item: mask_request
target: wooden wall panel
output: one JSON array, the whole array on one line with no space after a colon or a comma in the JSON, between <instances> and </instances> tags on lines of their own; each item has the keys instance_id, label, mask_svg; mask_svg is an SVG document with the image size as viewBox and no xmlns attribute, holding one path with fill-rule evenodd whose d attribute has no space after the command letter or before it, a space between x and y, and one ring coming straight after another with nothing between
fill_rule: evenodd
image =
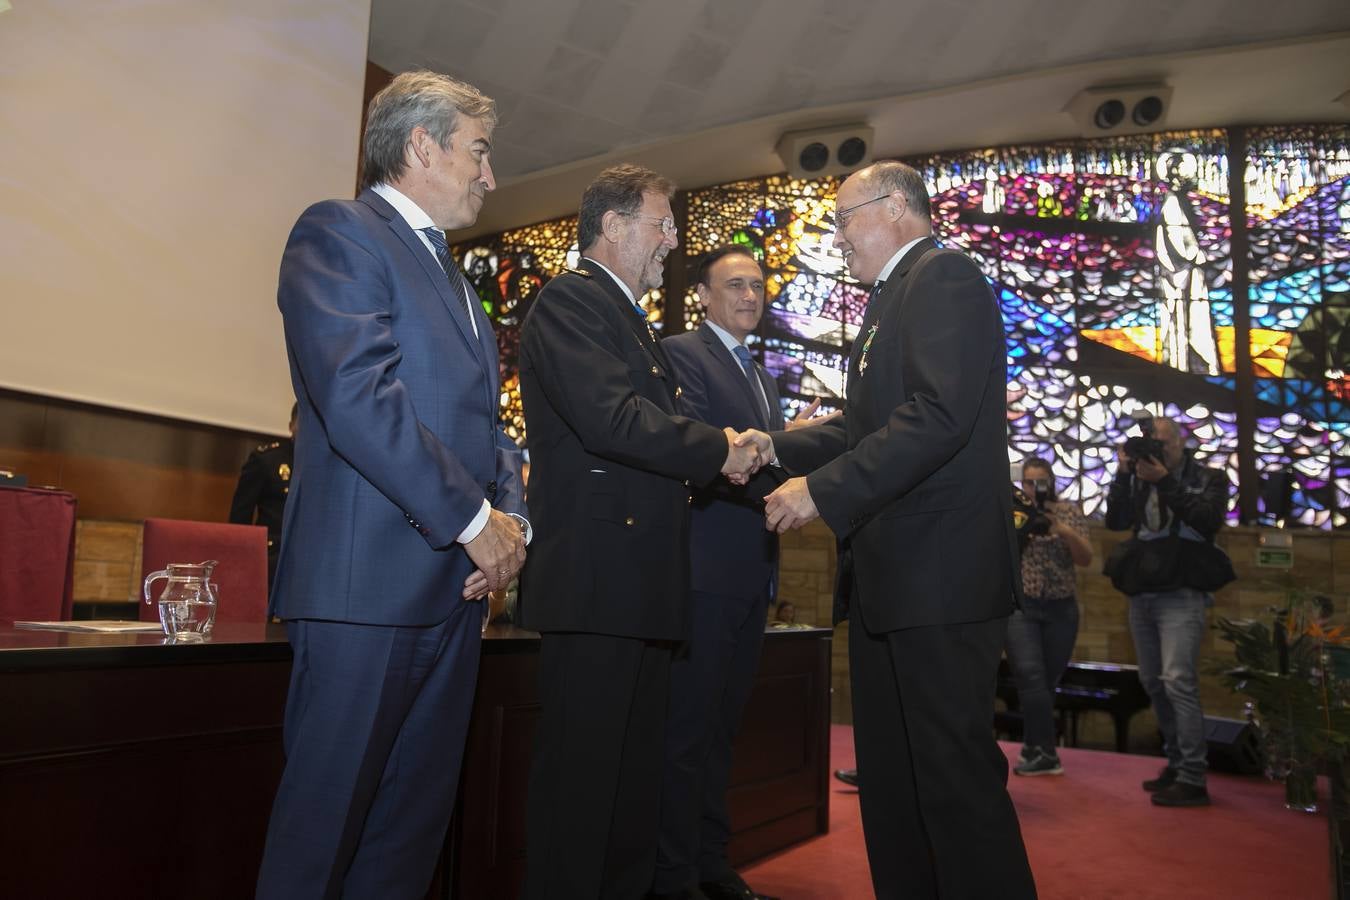
<instances>
[{"instance_id":1,"label":"wooden wall panel","mask_svg":"<svg viewBox=\"0 0 1350 900\"><path fill-rule=\"evenodd\" d=\"M0 390L0 468L27 475L31 484L58 487L76 494L82 518L138 520L153 516L225 522L239 468L250 450L268 437L217 427Z\"/></svg>"}]
</instances>

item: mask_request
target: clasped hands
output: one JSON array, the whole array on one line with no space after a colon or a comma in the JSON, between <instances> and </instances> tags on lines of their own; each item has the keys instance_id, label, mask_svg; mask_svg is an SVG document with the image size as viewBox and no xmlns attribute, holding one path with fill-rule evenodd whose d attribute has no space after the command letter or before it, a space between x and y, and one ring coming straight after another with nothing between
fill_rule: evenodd
<instances>
[{"instance_id":1,"label":"clasped hands","mask_svg":"<svg viewBox=\"0 0 1350 900\"><path fill-rule=\"evenodd\" d=\"M464 549L477 568L466 581L463 590L463 600L477 600L493 591L505 589L523 566L526 558L524 535L519 519L492 508L487 524L475 538L464 545Z\"/></svg>"},{"instance_id":2,"label":"clasped hands","mask_svg":"<svg viewBox=\"0 0 1350 900\"><path fill-rule=\"evenodd\" d=\"M794 477L785 481L766 498L766 529L782 533L802 526L820 516L804 477ZM773 462L776 458L771 436L753 428L738 434L728 427L726 431L729 444L728 460L721 471L734 484L743 485L762 466Z\"/></svg>"}]
</instances>

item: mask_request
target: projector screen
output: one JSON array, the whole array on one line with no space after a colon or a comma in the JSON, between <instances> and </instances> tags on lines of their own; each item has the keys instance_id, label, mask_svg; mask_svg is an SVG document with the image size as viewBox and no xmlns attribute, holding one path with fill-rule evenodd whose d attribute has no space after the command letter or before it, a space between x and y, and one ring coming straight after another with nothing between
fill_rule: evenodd
<instances>
[{"instance_id":1,"label":"projector screen","mask_svg":"<svg viewBox=\"0 0 1350 900\"><path fill-rule=\"evenodd\" d=\"M10 0L10 9L0 12L0 387L252 431L285 434L292 397L276 295L278 265L290 227L304 207L323 198L353 196L371 0L174 0Z\"/></svg>"}]
</instances>

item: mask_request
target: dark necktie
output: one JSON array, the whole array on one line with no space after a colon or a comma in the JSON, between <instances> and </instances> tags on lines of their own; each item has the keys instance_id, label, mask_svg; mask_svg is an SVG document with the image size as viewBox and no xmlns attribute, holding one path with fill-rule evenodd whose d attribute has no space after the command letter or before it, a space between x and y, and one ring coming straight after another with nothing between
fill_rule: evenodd
<instances>
[{"instance_id":1,"label":"dark necktie","mask_svg":"<svg viewBox=\"0 0 1350 900\"><path fill-rule=\"evenodd\" d=\"M435 250L435 254L450 282L451 289L460 295L467 315L472 324L474 317L463 279L455 277L458 273L458 269L451 257L448 243L442 231L433 226L419 229L429 240ZM477 330L476 323L473 329Z\"/></svg>"},{"instance_id":2,"label":"dark necktie","mask_svg":"<svg viewBox=\"0 0 1350 900\"><path fill-rule=\"evenodd\" d=\"M868 299L869 307L873 300L877 297L883 288L885 283L885 280L877 280L869 292Z\"/></svg>"}]
</instances>

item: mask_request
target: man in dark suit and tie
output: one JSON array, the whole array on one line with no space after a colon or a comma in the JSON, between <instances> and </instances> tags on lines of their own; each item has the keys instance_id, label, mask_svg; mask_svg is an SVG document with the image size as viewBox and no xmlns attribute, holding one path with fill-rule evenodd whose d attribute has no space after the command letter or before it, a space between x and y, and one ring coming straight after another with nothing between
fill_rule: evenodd
<instances>
[{"instance_id":1,"label":"man in dark suit and tie","mask_svg":"<svg viewBox=\"0 0 1350 900\"><path fill-rule=\"evenodd\" d=\"M1006 354L999 308L982 273L966 255L938 247L931 238L929 194L920 174L904 164L885 160L849 176L838 192L835 242L855 279L874 288L849 363L844 417L819 427L746 437L793 475L767 501L767 525L781 533L820 516L843 543L840 572L852 572L837 594L836 622L846 614L861 808L873 884L878 898L1031 898L1036 894L1014 809L1006 790L1008 763L991 736L995 679L1008 619L1021 588L1007 477L1005 401Z\"/></svg>"},{"instance_id":2,"label":"man in dark suit and tie","mask_svg":"<svg viewBox=\"0 0 1350 900\"><path fill-rule=\"evenodd\" d=\"M485 593L505 586L524 562L525 525L518 450L498 426L498 353L490 324L447 250L444 230L471 226L494 183L489 158L495 104L470 85L428 71L399 75L371 101L364 141L364 188L355 201L325 201L307 209L294 226L282 260L278 294L300 421L271 611L285 621L294 656L284 735L286 765L273 809L257 893L258 898L418 898L426 891L452 809L478 666Z\"/></svg>"},{"instance_id":3,"label":"man in dark suit and tie","mask_svg":"<svg viewBox=\"0 0 1350 900\"><path fill-rule=\"evenodd\" d=\"M521 387L531 455L530 514L538 535L521 581L521 624L541 633L540 692L542 706L527 797L527 894L528 898L633 900L646 894L653 880L671 649L688 637L688 483L709 484L720 472L743 475L758 465L754 449L731 447L733 434L688 417L674 370L637 302L649 290L661 286L665 255L677 245L668 180L640 166L621 165L603 171L583 193L578 228L583 257L579 268L557 276L540 292L521 332Z\"/></svg>"},{"instance_id":4,"label":"man in dark suit and tie","mask_svg":"<svg viewBox=\"0 0 1350 900\"><path fill-rule=\"evenodd\" d=\"M659 897L747 900L756 896L729 864L725 852L730 830L725 798L732 759L732 746L758 665L777 557L777 536L764 528L762 497L768 490L758 489L759 503L752 501L748 488L696 492L692 506L690 565L691 636L673 659L662 794L660 843L654 892ZM775 381L753 359L744 342L759 324L765 301L764 278L759 264L745 246L728 245L709 252L700 262L695 287L707 319L696 329L661 342L678 371L687 414L711 425L736 429L781 430L784 424ZM770 471L760 471L755 481L770 479Z\"/></svg>"}]
</instances>

